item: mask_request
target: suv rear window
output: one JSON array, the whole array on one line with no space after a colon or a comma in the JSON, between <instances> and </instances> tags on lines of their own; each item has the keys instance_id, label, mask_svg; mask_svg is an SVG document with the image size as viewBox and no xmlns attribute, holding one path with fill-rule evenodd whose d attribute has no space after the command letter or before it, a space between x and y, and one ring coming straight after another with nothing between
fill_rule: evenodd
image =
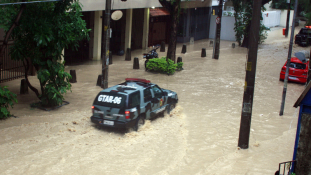
<instances>
[{"instance_id":1,"label":"suv rear window","mask_svg":"<svg viewBox=\"0 0 311 175\"><path fill-rule=\"evenodd\" d=\"M121 94L114 93L100 92L96 97L94 101L94 105L107 106L107 107L122 108L125 106L126 96Z\"/></svg>"},{"instance_id":2,"label":"suv rear window","mask_svg":"<svg viewBox=\"0 0 311 175\"><path fill-rule=\"evenodd\" d=\"M290 68L301 69L306 69L306 65L304 64L297 63L291 62L290 64Z\"/></svg>"}]
</instances>

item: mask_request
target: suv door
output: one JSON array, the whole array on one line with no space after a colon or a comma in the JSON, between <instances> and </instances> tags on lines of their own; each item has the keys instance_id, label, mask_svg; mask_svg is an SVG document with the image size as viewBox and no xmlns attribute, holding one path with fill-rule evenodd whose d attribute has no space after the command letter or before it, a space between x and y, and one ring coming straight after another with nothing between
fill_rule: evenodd
<instances>
[{"instance_id":1,"label":"suv door","mask_svg":"<svg viewBox=\"0 0 311 175\"><path fill-rule=\"evenodd\" d=\"M156 115L165 110L163 91L156 85L155 85L151 87L151 89L153 93L152 105L151 109L152 109L151 117L155 116Z\"/></svg>"}]
</instances>

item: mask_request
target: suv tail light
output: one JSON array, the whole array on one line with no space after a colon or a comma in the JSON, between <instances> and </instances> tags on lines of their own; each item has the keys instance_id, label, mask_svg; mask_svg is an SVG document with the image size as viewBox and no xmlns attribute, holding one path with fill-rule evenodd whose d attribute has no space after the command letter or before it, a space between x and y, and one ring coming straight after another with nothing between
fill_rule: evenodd
<instances>
[{"instance_id":1,"label":"suv tail light","mask_svg":"<svg viewBox=\"0 0 311 175\"><path fill-rule=\"evenodd\" d=\"M282 71L285 72L286 70L286 68L282 68Z\"/></svg>"},{"instance_id":2,"label":"suv tail light","mask_svg":"<svg viewBox=\"0 0 311 175\"><path fill-rule=\"evenodd\" d=\"M125 111L125 117L126 119L130 119L130 111Z\"/></svg>"},{"instance_id":3,"label":"suv tail light","mask_svg":"<svg viewBox=\"0 0 311 175\"><path fill-rule=\"evenodd\" d=\"M90 107L92 108L92 113L94 113L94 106Z\"/></svg>"}]
</instances>

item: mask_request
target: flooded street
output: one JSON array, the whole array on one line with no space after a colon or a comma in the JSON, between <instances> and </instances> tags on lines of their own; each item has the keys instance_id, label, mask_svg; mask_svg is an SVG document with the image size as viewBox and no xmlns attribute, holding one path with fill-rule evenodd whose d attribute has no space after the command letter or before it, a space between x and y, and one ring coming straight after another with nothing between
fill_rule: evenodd
<instances>
[{"instance_id":1,"label":"flooded street","mask_svg":"<svg viewBox=\"0 0 311 175\"><path fill-rule=\"evenodd\" d=\"M283 82L279 80L279 73L287 58L289 39L284 37L280 28L270 32L267 41L259 46L256 79L249 148L244 150L238 148L238 141L245 76L245 66L247 49L238 47L232 48L230 41L221 41L221 47L219 60L212 59L213 50L209 45L209 40L195 41L195 45L187 45L187 54L181 54L182 43L177 46L177 57L182 57L185 69L170 76L145 72L142 57L143 50L132 51L132 61L124 61L124 56L113 56L113 64L109 66L109 87L121 83L128 77L145 78L165 89L169 89L177 92L180 101L172 114L149 121L137 132L127 132L120 130L100 128L91 123L90 119L93 100L101 88L96 85L97 77L101 72L101 66L100 62L95 61L75 66L67 66L65 70L76 70L77 76L77 83L72 84L72 92L68 92L65 96L65 100L71 103L53 111L45 111L30 108L30 103L39 102L34 93L29 88L29 95L19 95L20 79L4 83L12 91L18 95L18 102L10 112L19 118L10 118L0 122L0 174L40 174L52 175L57 174L76 175L90 174L177 175L189 174L198 175L211 174L220 175L233 174L242 175L273 174L278 168L279 163L292 160L297 121L299 109L293 108L294 104L304 89L302 84L288 83L284 115L279 116L283 87ZM140 70L133 70L133 56L140 57ZM303 50L310 50L311 46L304 48L294 45L293 52ZM207 48L207 57L201 58L201 48ZM31 81L38 89L39 85L36 77L30 77ZM159 52L159 56L165 56L164 52Z\"/></svg>"}]
</instances>

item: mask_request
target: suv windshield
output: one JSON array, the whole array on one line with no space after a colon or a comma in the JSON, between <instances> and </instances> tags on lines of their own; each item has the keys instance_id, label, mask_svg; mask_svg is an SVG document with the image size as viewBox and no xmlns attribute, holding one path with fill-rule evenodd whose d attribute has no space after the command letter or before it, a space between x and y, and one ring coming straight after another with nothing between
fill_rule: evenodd
<instances>
[{"instance_id":1,"label":"suv windshield","mask_svg":"<svg viewBox=\"0 0 311 175\"><path fill-rule=\"evenodd\" d=\"M306 69L306 65L304 64L297 63L291 62L290 64L290 68L301 69Z\"/></svg>"},{"instance_id":2,"label":"suv windshield","mask_svg":"<svg viewBox=\"0 0 311 175\"><path fill-rule=\"evenodd\" d=\"M124 95L119 94L115 93L100 92L95 99L94 102L95 105L106 106L106 107L123 108L125 106L126 96Z\"/></svg>"},{"instance_id":3,"label":"suv windshield","mask_svg":"<svg viewBox=\"0 0 311 175\"><path fill-rule=\"evenodd\" d=\"M311 29L302 29L301 32L301 34L311 34Z\"/></svg>"}]
</instances>

